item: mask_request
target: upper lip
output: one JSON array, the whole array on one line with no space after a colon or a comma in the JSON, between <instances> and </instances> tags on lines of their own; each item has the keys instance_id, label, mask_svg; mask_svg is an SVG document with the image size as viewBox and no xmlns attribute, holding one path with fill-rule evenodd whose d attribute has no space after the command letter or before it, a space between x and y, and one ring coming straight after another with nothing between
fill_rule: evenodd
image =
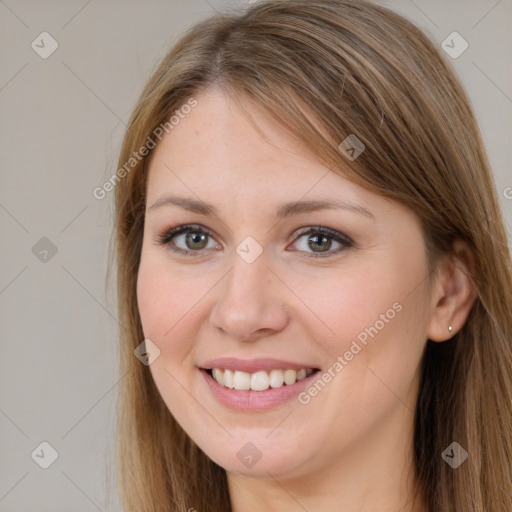
<instances>
[{"instance_id":1,"label":"upper lip","mask_svg":"<svg viewBox=\"0 0 512 512\"><path fill-rule=\"evenodd\" d=\"M300 363L278 359L266 358L259 358L248 360L244 360L232 357L225 358L217 358L206 362L199 367L209 370L213 368L226 369L233 371L237 370L249 373L254 373L258 371L265 371L269 372L274 369L278 369L285 370L290 369L299 370L305 368L318 369L317 367L308 363Z\"/></svg>"}]
</instances>

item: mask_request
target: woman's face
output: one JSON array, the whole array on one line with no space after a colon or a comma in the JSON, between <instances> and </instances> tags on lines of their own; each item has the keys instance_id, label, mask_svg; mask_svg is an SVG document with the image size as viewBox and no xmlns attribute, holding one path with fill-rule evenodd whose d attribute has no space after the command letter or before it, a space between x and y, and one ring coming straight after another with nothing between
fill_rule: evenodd
<instances>
[{"instance_id":1,"label":"woman's face","mask_svg":"<svg viewBox=\"0 0 512 512\"><path fill-rule=\"evenodd\" d=\"M417 218L407 209L370 192L329 170L251 102L245 104L272 143L266 142L230 100L215 90L196 97L198 105L169 132L155 150L150 165L142 255L138 278L138 303L145 337L156 345L161 352L149 368L166 406L187 433L208 456L226 470L249 475L300 476L364 456L373 457L411 434L419 382L419 364L426 341L431 308L424 243ZM157 242L172 228L192 224L190 228L167 238L167 245ZM204 370L213 368L222 386ZM317 201L333 204L319 209Z\"/></svg>"}]
</instances>

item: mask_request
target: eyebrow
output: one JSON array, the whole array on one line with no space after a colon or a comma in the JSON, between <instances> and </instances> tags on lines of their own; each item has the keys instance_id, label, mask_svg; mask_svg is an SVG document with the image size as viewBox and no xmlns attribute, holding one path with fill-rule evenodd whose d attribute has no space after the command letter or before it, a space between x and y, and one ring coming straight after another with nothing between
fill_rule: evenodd
<instances>
[{"instance_id":1,"label":"eyebrow","mask_svg":"<svg viewBox=\"0 0 512 512\"><path fill-rule=\"evenodd\" d=\"M364 207L341 200L327 200L309 200L289 202L281 205L276 212L276 217L282 219L294 215L329 209L341 209L356 212L376 221L374 214ZM153 205L147 209L153 211L163 206L173 205L194 213L209 216L219 216L219 212L217 208L211 204L191 198L172 195L158 198Z\"/></svg>"}]
</instances>

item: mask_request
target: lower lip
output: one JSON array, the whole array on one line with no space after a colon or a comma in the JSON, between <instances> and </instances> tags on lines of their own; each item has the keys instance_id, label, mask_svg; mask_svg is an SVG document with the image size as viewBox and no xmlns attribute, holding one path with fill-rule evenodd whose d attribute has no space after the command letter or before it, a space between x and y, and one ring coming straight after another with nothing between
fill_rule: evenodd
<instances>
[{"instance_id":1,"label":"lower lip","mask_svg":"<svg viewBox=\"0 0 512 512\"><path fill-rule=\"evenodd\" d=\"M217 400L226 407L238 410L245 410L258 411L267 410L280 405L294 398L306 388L317 375L318 371L316 371L307 377L290 385L286 385L276 388L270 388L264 391L255 391L251 390L239 391L222 386L211 376L203 369L199 369L212 393Z\"/></svg>"}]
</instances>

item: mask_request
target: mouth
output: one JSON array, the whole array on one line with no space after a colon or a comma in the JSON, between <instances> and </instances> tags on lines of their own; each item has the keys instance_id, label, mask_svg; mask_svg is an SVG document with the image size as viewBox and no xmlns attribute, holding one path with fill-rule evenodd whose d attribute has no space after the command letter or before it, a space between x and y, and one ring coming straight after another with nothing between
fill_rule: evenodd
<instances>
[{"instance_id":1,"label":"mouth","mask_svg":"<svg viewBox=\"0 0 512 512\"><path fill-rule=\"evenodd\" d=\"M204 383L211 396L215 398L217 402L229 409L241 412L262 412L289 403L297 398L317 378L317 374L321 371L318 367L310 366L305 362L291 361L269 358L258 358L250 360L245 360L234 357L224 357L208 361L197 367L198 371L202 374Z\"/></svg>"},{"instance_id":2,"label":"mouth","mask_svg":"<svg viewBox=\"0 0 512 512\"><path fill-rule=\"evenodd\" d=\"M261 370L250 373L240 370L236 370L224 368L202 368L218 385L231 390L238 391L252 391L261 392L273 389L292 386L298 382L303 380L320 371L318 368L284 369L277 368L270 370Z\"/></svg>"}]
</instances>

